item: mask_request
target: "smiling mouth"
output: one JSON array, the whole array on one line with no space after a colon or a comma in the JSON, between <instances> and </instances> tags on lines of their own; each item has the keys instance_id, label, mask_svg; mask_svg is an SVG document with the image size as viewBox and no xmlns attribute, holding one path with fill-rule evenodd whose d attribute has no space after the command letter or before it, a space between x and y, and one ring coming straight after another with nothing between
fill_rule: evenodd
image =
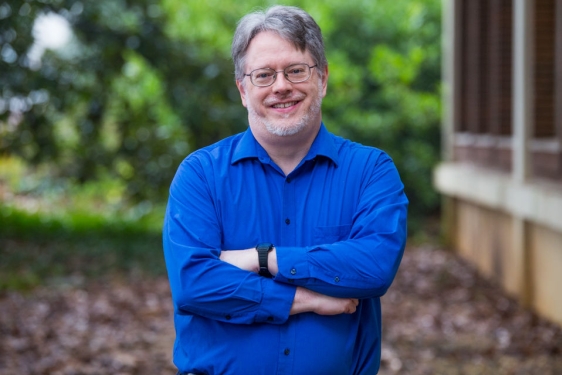
<instances>
[{"instance_id":1,"label":"smiling mouth","mask_svg":"<svg viewBox=\"0 0 562 375\"><path fill-rule=\"evenodd\" d=\"M299 102L296 101L292 101L294 102L280 103L279 103L272 105L272 108L278 108L282 109L283 108L287 108L295 105Z\"/></svg>"}]
</instances>

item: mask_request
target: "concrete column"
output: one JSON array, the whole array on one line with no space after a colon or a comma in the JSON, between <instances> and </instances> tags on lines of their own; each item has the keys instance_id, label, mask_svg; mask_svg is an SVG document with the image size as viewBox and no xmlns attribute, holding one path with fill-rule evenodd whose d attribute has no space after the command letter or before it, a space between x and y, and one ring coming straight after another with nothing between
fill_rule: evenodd
<instances>
[{"instance_id":1,"label":"concrete column","mask_svg":"<svg viewBox=\"0 0 562 375\"><path fill-rule=\"evenodd\" d=\"M555 40L555 98L554 107L555 105L555 126L556 138L558 141L561 148L562 146L562 0L557 0L555 4L556 13Z\"/></svg>"},{"instance_id":2,"label":"concrete column","mask_svg":"<svg viewBox=\"0 0 562 375\"><path fill-rule=\"evenodd\" d=\"M514 33L513 44L513 143L512 151L513 165L513 179L520 183L525 183L529 177L530 169L529 141L533 120L533 100L534 96L533 73L534 50L533 45L534 11L534 0L514 0L514 16L513 29Z\"/></svg>"},{"instance_id":3,"label":"concrete column","mask_svg":"<svg viewBox=\"0 0 562 375\"><path fill-rule=\"evenodd\" d=\"M458 119L458 103L460 97L457 92L458 88L459 69L457 64L461 41L458 35L458 18L456 14L459 7L456 0L442 0L442 23L443 27L442 36L442 78L443 84L442 101L443 115L442 126L442 159L445 161L453 161L454 157L454 135Z\"/></svg>"},{"instance_id":4,"label":"concrete column","mask_svg":"<svg viewBox=\"0 0 562 375\"><path fill-rule=\"evenodd\" d=\"M534 16L535 0L514 0L513 15L513 29L514 33L513 44L513 110L512 177L516 185L524 185L528 180L530 173L530 157L529 146L533 120L534 85L533 79L534 43L533 37L534 33ZM522 276L520 282L519 289L522 303L527 306L532 305L532 283L534 278L531 274L530 256L527 244L526 223L524 217L513 215L513 227L514 265Z\"/></svg>"},{"instance_id":5,"label":"concrete column","mask_svg":"<svg viewBox=\"0 0 562 375\"><path fill-rule=\"evenodd\" d=\"M442 0L442 80L443 84L442 101L442 124L441 128L442 146L442 160L446 162L454 162L455 132L459 128L460 105L460 68L459 64L461 52L462 41L459 24L461 7L458 0ZM441 237L446 246L454 247L456 242L456 231L455 220L456 214L455 199L444 194L441 199L442 210L441 221Z\"/></svg>"}]
</instances>

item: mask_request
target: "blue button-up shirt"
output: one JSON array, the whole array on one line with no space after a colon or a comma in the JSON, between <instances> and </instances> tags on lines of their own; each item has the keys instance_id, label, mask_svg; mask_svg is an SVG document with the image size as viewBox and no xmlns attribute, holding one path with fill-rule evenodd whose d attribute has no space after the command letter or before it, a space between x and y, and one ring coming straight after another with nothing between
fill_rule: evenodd
<instances>
[{"instance_id":1,"label":"blue button-up shirt","mask_svg":"<svg viewBox=\"0 0 562 375\"><path fill-rule=\"evenodd\" d=\"M330 134L323 124L307 155L290 175L285 175L259 144L249 130L192 153L181 164L171 186L163 233L165 257L175 310L176 341L174 351L174 362L180 371L204 374L308 374L376 374L379 368L381 344L381 319L380 298L390 285L397 271L404 250L406 235L407 202L399 176L391 159L383 151L355 143ZM330 296L360 298L356 313L324 317L313 313L289 315L297 285ZM218 259L222 250L249 249L262 242L272 242L276 247L279 272L272 280L241 269Z\"/></svg>"}]
</instances>

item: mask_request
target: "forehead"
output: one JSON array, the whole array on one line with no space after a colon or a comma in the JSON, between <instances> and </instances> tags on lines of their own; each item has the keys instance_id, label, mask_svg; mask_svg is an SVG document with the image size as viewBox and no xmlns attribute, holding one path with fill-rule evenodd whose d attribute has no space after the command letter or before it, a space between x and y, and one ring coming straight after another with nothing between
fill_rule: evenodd
<instances>
[{"instance_id":1,"label":"forehead","mask_svg":"<svg viewBox=\"0 0 562 375\"><path fill-rule=\"evenodd\" d=\"M297 63L304 63L311 64L312 60L310 53L307 51L302 51L295 47L293 43L284 39L274 32L266 31L258 34L251 41L246 53L246 68L251 70L266 67L270 67L276 69L282 69L289 65Z\"/></svg>"}]
</instances>

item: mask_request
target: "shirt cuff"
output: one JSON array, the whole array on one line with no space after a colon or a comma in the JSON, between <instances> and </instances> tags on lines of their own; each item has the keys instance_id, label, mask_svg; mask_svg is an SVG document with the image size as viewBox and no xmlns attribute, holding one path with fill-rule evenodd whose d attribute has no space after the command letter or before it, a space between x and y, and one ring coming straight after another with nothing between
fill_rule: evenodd
<instances>
[{"instance_id":1,"label":"shirt cuff","mask_svg":"<svg viewBox=\"0 0 562 375\"><path fill-rule=\"evenodd\" d=\"M279 324L285 323L288 319L296 291L296 286L288 285L275 282L271 279L265 278L261 279L263 295L260 310L254 319L257 322Z\"/></svg>"},{"instance_id":2,"label":"shirt cuff","mask_svg":"<svg viewBox=\"0 0 562 375\"><path fill-rule=\"evenodd\" d=\"M274 279L275 281L289 284L297 280L308 279L310 276L310 272L308 258L308 252L310 247L276 247L278 267L278 272Z\"/></svg>"}]
</instances>

